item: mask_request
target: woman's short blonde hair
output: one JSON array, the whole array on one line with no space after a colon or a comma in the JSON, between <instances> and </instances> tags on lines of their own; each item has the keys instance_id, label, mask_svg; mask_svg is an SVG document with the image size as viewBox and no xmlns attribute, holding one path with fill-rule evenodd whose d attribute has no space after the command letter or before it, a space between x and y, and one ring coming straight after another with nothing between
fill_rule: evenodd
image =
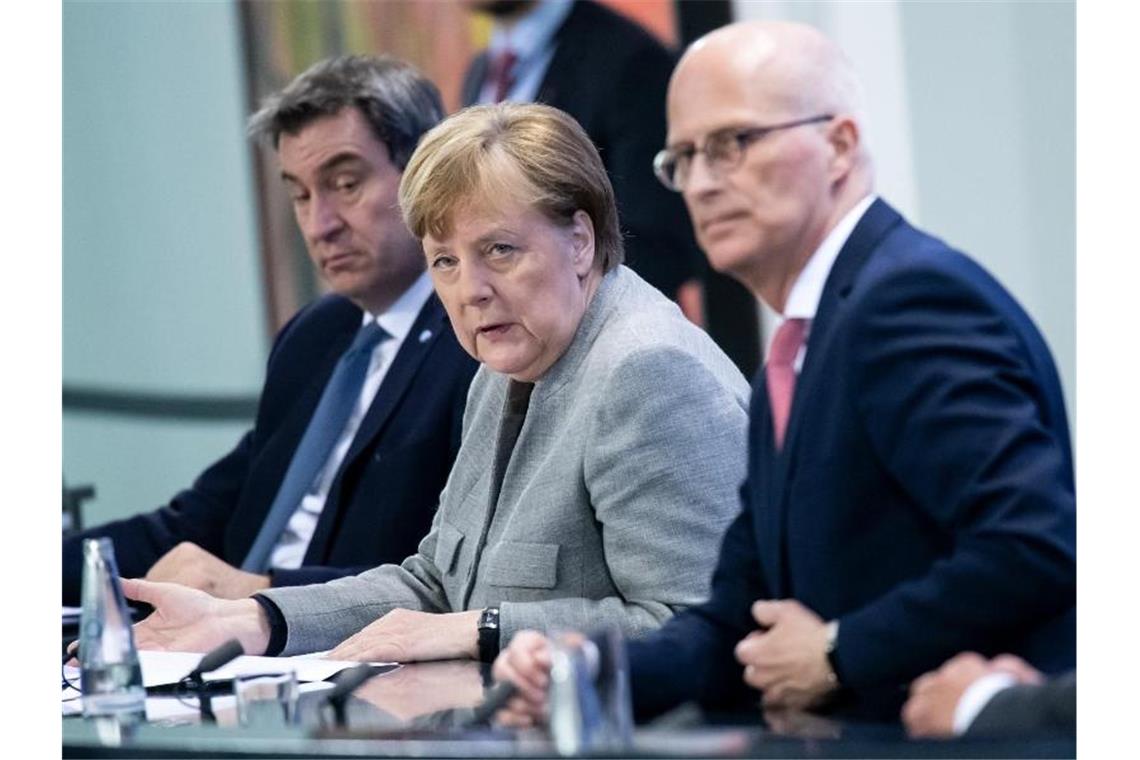
<instances>
[{"instance_id":1,"label":"woman's short blonde hair","mask_svg":"<svg viewBox=\"0 0 1140 760\"><path fill-rule=\"evenodd\" d=\"M623 261L623 246L612 186L595 146L579 124L563 111L544 105L503 103L497 105L468 107L448 118L425 134L406 166L399 189L399 202L406 225L417 238L447 238L455 212L470 208L494 208L500 203L514 201L541 211L553 224L568 225L578 209L585 212L593 223L595 238L595 261L606 273Z\"/></svg>"}]
</instances>

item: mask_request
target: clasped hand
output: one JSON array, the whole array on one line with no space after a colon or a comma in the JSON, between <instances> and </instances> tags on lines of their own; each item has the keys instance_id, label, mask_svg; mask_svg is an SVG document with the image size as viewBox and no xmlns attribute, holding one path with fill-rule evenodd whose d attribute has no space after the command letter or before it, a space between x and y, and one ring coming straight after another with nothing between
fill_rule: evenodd
<instances>
[{"instance_id":1,"label":"clasped hand","mask_svg":"<svg viewBox=\"0 0 1140 760\"><path fill-rule=\"evenodd\" d=\"M917 737L948 737L954 734L954 721L959 701L969 687L979 679L992 673L1006 673L1017 683L1035 684L1043 681L1043 675L1023 660L1013 655L1005 654L989 660L974 652L963 652L950 659L939 668L915 679L910 688L910 697L903 707L901 717L909 735Z\"/></svg>"},{"instance_id":2,"label":"clasped hand","mask_svg":"<svg viewBox=\"0 0 1140 760\"><path fill-rule=\"evenodd\" d=\"M827 625L816 613L794 600L756 601L751 608L752 616L762 629L749 634L736 645L734 652L737 661L744 666L744 681L762 692L764 707L805 709L818 705L835 687L835 678L827 658Z\"/></svg>"}]
</instances>

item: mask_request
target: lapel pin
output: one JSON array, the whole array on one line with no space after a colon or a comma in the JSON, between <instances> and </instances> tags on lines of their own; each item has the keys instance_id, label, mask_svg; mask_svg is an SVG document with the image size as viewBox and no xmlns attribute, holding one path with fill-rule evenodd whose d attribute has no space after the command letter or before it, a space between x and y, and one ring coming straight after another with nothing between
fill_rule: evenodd
<instances>
[{"instance_id":1,"label":"lapel pin","mask_svg":"<svg viewBox=\"0 0 1140 760\"><path fill-rule=\"evenodd\" d=\"M432 331L428 329L424 329L420 334L418 339L421 344L426 342L430 339L432 335Z\"/></svg>"}]
</instances>

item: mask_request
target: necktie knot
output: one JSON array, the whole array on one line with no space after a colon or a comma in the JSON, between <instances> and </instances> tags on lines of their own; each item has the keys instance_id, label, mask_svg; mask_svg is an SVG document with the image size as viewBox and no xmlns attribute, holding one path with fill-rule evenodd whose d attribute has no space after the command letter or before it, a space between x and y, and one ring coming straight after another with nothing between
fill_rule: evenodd
<instances>
[{"instance_id":1,"label":"necktie knot","mask_svg":"<svg viewBox=\"0 0 1140 760\"><path fill-rule=\"evenodd\" d=\"M512 49L508 48L501 51L491 62L490 79L494 86L494 102L500 102L505 99L514 83L514 69L518 58Z\"/></svg>"},{"instance_id":2,"label":"necktie knot","mask_svg":"<svg viewBox=\"0 0 1140 760\"><path fill-rule=\"evenodd\" d=\"M769 366L780 367L793 367L795 358L803 344L806 328L807 320L798 318L791 318L784 321L777 330L770 347L768 361Z\"/></svg>"}]
</instances>

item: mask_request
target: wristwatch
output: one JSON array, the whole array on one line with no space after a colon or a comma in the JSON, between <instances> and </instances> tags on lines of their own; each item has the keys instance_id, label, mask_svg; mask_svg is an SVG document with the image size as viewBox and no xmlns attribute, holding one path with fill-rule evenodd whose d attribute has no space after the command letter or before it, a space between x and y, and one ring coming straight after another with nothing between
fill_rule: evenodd
<instances>
[{"instance_id":1,"label":"wristwatch","mask_svg":"<svg viewBox=\"0 0 1140 760\"><path fill-rule=\"evenodd\" d=\"M827 639L825 653L830 672L828 675L829 684L834 688L839 687L840 683L836 666L836 649L839 625L838 620L832 620L826 624Z\"/></svg>"},{"instance_id":2,"label":"wristwatch","mask_svg":"<svg viewBox=\"0 0 1140 760\"><path fill-rule=\"evenodd\" d=\"M478 652L480 661L488 663L493 662L500 650L500 612L498 607L488 607L483 610L479 618L477 626L478 636Z\"/></svg>"}]
</instances>

